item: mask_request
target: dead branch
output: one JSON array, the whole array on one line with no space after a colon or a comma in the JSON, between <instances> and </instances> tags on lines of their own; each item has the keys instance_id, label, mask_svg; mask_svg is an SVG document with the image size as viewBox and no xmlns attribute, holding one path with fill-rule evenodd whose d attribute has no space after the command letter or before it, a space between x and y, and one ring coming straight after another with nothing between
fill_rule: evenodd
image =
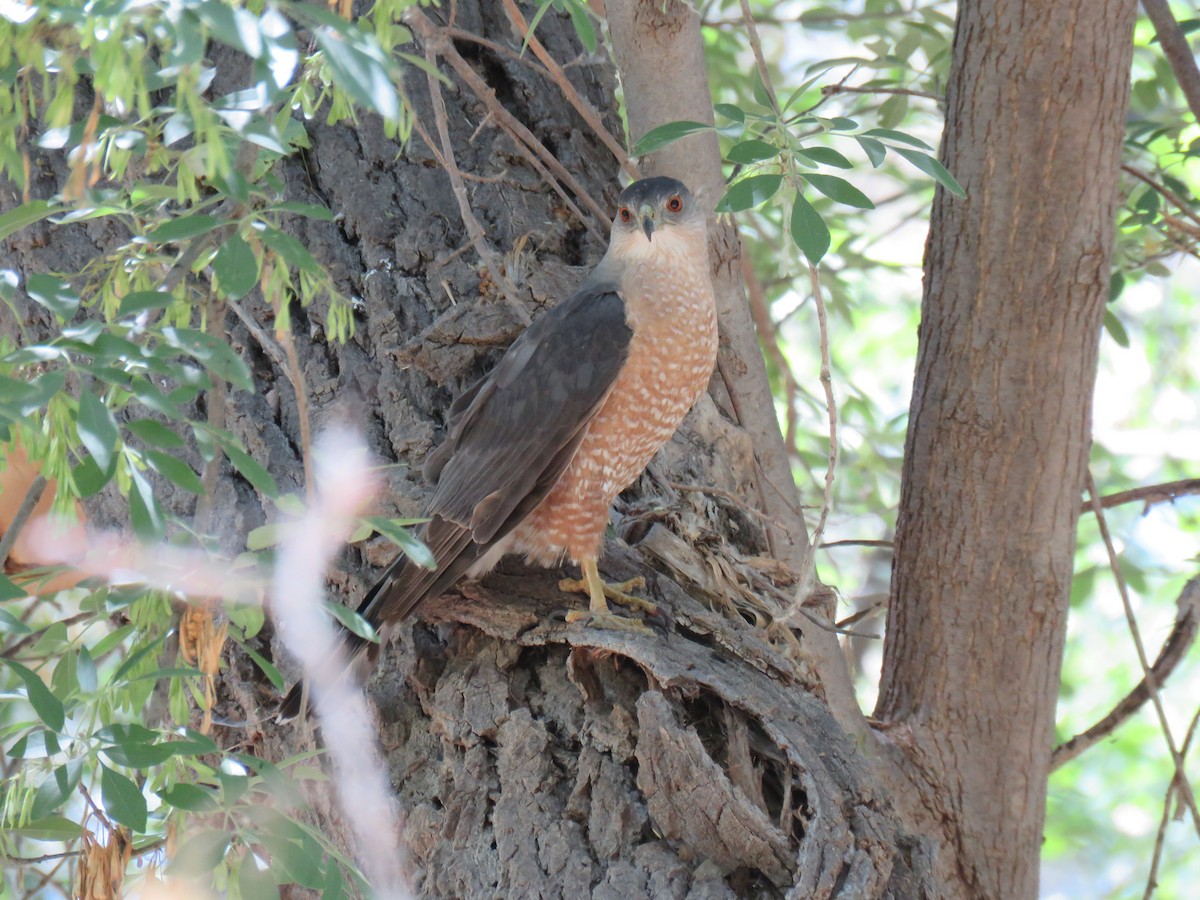
<instances>
[{"instance_id":1,"label":"dead branch","mask_svg":"<svg viewBox=\"0 0 1200 900\"><path fill-rule=\"evenodd\" d=\"M1187 479L1140 487L1108 495L1101 498L1100 505L1104 510L1121 505L1136 502L1145 502L1147 510L1154 505L1174 501L1182 496L1200 495L1200 478L1195 479ZM1082 506L1081 513L1091 511L1091 502L1085 501Z\"/></svg>"},{"instance_id":2,"label":"dead branch","mask_svg":"<svg viewBox=\"0 0 1200 900\"><path fill-rule=\"evenodd\" d=\"M1055 748L1050 769L1056 769L1072 760L1114 732L1142 707L1150 697L1151 680L1156 687L1164 685L1192 645L1200 628L1200 577L1187 583L1176 602L1177 612L1173 626L1147 676L1132 690L1114 706L1112 710L1094 725Z\"/></svg>"},{"instance_id":3,"label":"dead branch","mask_svg":"<svg viewBox=\"0 0 1200 900\"><path fill-rule=\"evenodd\" d=\"M1095 515L1124 608L1130 633L1133 640L1149 697L1153 704L1158 721L1172 758L1182 798L1190 810L1196 830L1200 835L1200 813L1197 809L1195 797L1186 778L1183 760L1169 726L1157 683L1153 676L1130 599L1127 585L1121 572L1118 556L1102 509L1099 502L1099 494L1089 467L1086 471L1089 497Z\"/></svg>"}]
</instances>

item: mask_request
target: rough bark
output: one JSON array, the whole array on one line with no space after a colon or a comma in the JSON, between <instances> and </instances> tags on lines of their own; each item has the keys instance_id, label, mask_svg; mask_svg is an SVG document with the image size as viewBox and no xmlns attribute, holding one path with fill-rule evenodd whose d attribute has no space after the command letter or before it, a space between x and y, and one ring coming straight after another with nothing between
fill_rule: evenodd
<instances>
[{"instance_id":1,"label":"rough bark","mask_svg":"<svg viewBox=\"0 0 1200 900\"><path fill-rule=\"evenodd\" d=\"M560 573L510 567L431 606L385 655L370 686L395 787L408 814L405 831L416 886L425 896L912 897L929 893L930 860L922 842L908 835L865 773L863 760L819 699L819 685L790 630L751 628L780 614L790 601L790 576L769 559L760 521L721 496L675 491L669 482L717 487L732 496L754 496L756 435L734 425L710 402L700 405L641 482L622 498L602 569L610 578L644 574L668 624L641 636L566 625L555 612L584 601L555 589ZM326 339L320 309L290 311L315 430L332 421L356 423L389 467L378 514L417 515L427 489L416 473L439 436L449 404L520 331L520 318L481 269L443 170L417 136L405 149L386 138L376 118L331 127L319 117L305 123L312 149L283 167L290 199L321 203L338 213L335 223L296 219L288 227L332 271L341 291L360 299L356 335L344 346ZM443 65L456 87L445 90L451 133L475 213L533 317L568 293L603 250L456 74ZM506 109L532 131L606 208L618 193L617 164L547 79L516 55L522 43L498 4L458 2L456 26L513 49L509 55L461 38L454 45ZM269 349L232 313L224 319L232 344L252 362L256 391L228 391L225 422L287 490L303 492L300 425L294 390ZM309 746L313 735L265 721L276 693L250 662L231 651L221 677L218 720L251 725L217 728L218 739L276 760ZM74 270L128 238L111 219L62 228L33 225L0 247L0 265L25 272ZM582 57L568 18L550 12L537 33L575 85L617 134L613 67L604 56ZM246 532L274 515L249 485L226 466L212 496L220 542L231 553L241 549ZM347 550L330 576L332 593L354 603L396 551L378 539ZM30 148L36 159L33 198L51 197L67 179L62 157ZM219 94L241 89L249 76L237 55L215 48ZM125 524L126 503L112 489L88 502L92 522ZM165 508L186 520L195 512L195 497L156 481ZM408 87L428 132L434 134L424 73L414 72ZM316 797L316 813L330 834L342 829L328 798ZM240 305L269 332L270 312L253 295ZM51 327L41 308L19 297L43 331ZM732 361L759 365L752 341ZM19 193L7 185L0 207L19 204Z\"/></svg>"},{"instance_id":2,"label":"rough bark","mask_svg":"<svg viewBox=\"0 0 1200 900\"><path fill-rule=\"evenodd\" d=\"M1128 85L1135 0L989 3L967 0L960 4L948 91L943 159L969 193L964 202L939 192L932 215L915 381L905 455L882 686L877 712L885 736L902 754L920 791L930 833L943 835L938 879L965 897L1031 897L1037 894L1039 854L1079 504L1090 441L1090 413L1099 335L1108 289L1118 168Z\"/></svg>"}]
</instances>

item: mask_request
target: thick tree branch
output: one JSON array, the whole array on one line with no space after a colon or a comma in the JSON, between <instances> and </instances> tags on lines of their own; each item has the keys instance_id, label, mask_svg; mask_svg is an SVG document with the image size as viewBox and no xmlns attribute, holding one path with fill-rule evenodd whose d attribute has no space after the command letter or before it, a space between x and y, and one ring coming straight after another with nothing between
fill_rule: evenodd
<instances>
[{"instance_id":1,"label":"thick tree branch","mask_svg":"<svg viewBox=\"0 0 1200 900\"><path fill-rule=\"evenodd\" d=\"M1112 733L1141 708L1151 695L1151 682L1156 686L1163 686L1193 644L1200 626L1200 577L1187 583L1176 602L1177 612L1174 624L1147 676L1100 720L1089 728L1055 748L1050 768L1056 769L1080 755Z\"/></svg>"}]
</instances>

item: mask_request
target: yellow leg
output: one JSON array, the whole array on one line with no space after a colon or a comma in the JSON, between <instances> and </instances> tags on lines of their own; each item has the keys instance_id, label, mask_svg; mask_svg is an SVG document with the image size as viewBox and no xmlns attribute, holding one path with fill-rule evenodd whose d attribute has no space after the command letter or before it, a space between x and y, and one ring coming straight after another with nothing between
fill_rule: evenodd
<instances>
[{"instance_id":1,"label":"yellow leg","mask_svg":"<svg viewBox=\"0 0 1200 900\"><path fill-rule=\"evenodd\" d=\"M657 613L657 608L653 603L631 595L626 591L645 586L645 580L640 577L614 585L607 584L600 578L595 559L581 560L583 579L563 579L559 585L560 590L589 594L589 611L574 610L567 613L567 621L574 622L586 620L602 627L609 627L642 630L646 627L635 620L617 616L610 611L606 599L635 610L651 614Z\"/></svg>"}]
</instances>

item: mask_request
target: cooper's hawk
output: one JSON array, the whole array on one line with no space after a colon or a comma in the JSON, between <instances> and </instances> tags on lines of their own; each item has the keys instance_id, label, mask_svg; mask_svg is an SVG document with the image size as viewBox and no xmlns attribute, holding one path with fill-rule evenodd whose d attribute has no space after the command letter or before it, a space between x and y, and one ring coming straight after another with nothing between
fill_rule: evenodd
<instances>
[{"instance_id":1,"label":"cooper's hawk","mask_svg":"<svg viewBox=\"0 0 1200 900\"><path fill-rule=\"evenodd\" d=\"M629 622L612 615L604 597L632 600L602 583L596 567L612 501L640 475L705 390L715 362L717 326L703 212L681 181L657 176L636 182L622 191L606 254L573 295L534 322L510 348L492 371L466 391L449 409L447 438L425 463L425 475L436 483L421 536L438 563L432 572L399 557L366 596L358 612L379 629L404 618L426 600L438 597L464 575L482 575L510 552L549 567L568 559L582 566L583 586L590 595L590 611L568 616L608 626ZM284 702L284 714L299 708L295 688Z\"/></svg>"}]
</instances>

